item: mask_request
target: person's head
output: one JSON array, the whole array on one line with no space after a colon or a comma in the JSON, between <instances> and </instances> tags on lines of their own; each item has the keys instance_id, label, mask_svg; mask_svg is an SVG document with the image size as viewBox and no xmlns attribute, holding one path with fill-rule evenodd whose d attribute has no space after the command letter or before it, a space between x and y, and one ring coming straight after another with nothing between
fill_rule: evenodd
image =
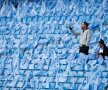
<instances>
[{"instance_id":1,"label":"person's head","mask_svg":"<svg viewBox=\"0 0 108 90\"><path fill-rule=\"evenodd\" d=\"M100 41L98 43L101 49L104 45L104 42L101 38Z\"/></svg>"},{"instance_id":2,"label":"person's head","mask_svg":"<svg viewBox=\"0 0 108 90\"><path fill-rule=\"evenodd\" d=\"M83 22L81 26L82 30L87 30L88 28L88 23L87 22Z\"/></svg>"}]
</instances>

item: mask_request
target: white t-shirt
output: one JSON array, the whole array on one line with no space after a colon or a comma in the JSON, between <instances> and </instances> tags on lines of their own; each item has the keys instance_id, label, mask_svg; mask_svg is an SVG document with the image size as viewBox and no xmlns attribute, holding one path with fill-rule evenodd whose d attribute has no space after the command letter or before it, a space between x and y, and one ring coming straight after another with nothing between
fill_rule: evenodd
<instances>
[{"instance_id":1,"label":"white t-shirt","mask_svg":"<svg viewBox=\"0 0 108 90\"><path fill-rule=\"evenodd\" d=\"M103 49L101 48L100 47L99 53L103 53Z\"/></svg>"}]
</instances>

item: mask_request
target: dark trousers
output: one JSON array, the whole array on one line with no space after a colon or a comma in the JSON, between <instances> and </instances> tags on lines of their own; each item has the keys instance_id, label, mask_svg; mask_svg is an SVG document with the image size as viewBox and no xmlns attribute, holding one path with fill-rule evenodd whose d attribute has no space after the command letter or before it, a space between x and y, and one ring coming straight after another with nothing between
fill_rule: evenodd
<instances>
[{"instance_id":1,"label":"dark trousers","mask_svg":"<svg viewBox=\"0 0 108 90\"><path fill-rule=\"evenodd\" d=\"M89 46L86 46L84 45L79 48L79 53L85 53L83 54L88 55L89 50Z\"/></svg>"}]
</instances>

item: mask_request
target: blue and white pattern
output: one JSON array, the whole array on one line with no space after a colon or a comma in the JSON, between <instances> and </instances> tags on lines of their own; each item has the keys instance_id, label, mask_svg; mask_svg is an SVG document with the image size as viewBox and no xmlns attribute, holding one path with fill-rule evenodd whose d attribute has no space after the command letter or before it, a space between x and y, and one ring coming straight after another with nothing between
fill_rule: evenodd
<instances>
[{"instance_id":1,"label":"blue and white pattern","mask_svg":"<svg viewBox=\"0 0 108 90\"><path fill-rule=\"evenodd\" d=\"M14 7L15 0L4 0L6 1L1 0L0 16L0 90L103 90L107 87L108 83L108 57L104 60L100 58L98 59L96 55L99 49L97 41L98 42L99 38L102 38L108 46L108 0L20 0L16 0L18 4L17 8ZM81 22L86 21L90 24L89 27L92 32L92 36L90 44L90 53L88 57L82 54L80 56L78 52L79 48L79 37L74 36L70 31L66 25L70 23L74 30L79 31L81 30Z\"/></svg>"}]
</instances>

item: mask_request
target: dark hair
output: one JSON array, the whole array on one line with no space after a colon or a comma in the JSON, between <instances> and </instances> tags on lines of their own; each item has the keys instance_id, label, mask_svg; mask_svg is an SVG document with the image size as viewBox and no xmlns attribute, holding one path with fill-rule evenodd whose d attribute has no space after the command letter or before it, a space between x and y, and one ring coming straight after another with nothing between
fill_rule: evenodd
<instances>
[{"instance_id":1,"label":"dark hair","mask_svg":"<svg viewBox=\"0 0 108 90\"><path fill-rule=\"evenodd\" d=\"M98 43L103 44L104 44L104 42L101 38Z\"/></svg>"},{"instance_id":2,"label":"dark hair","mask_svg":"<svg viewBox=\"0 0 108 90\"><path fill-rule=\"evenodd\" d=\"M90 23L85 22L83 22L88 28L89 24Z\"/></svg>"}]
</instances>

